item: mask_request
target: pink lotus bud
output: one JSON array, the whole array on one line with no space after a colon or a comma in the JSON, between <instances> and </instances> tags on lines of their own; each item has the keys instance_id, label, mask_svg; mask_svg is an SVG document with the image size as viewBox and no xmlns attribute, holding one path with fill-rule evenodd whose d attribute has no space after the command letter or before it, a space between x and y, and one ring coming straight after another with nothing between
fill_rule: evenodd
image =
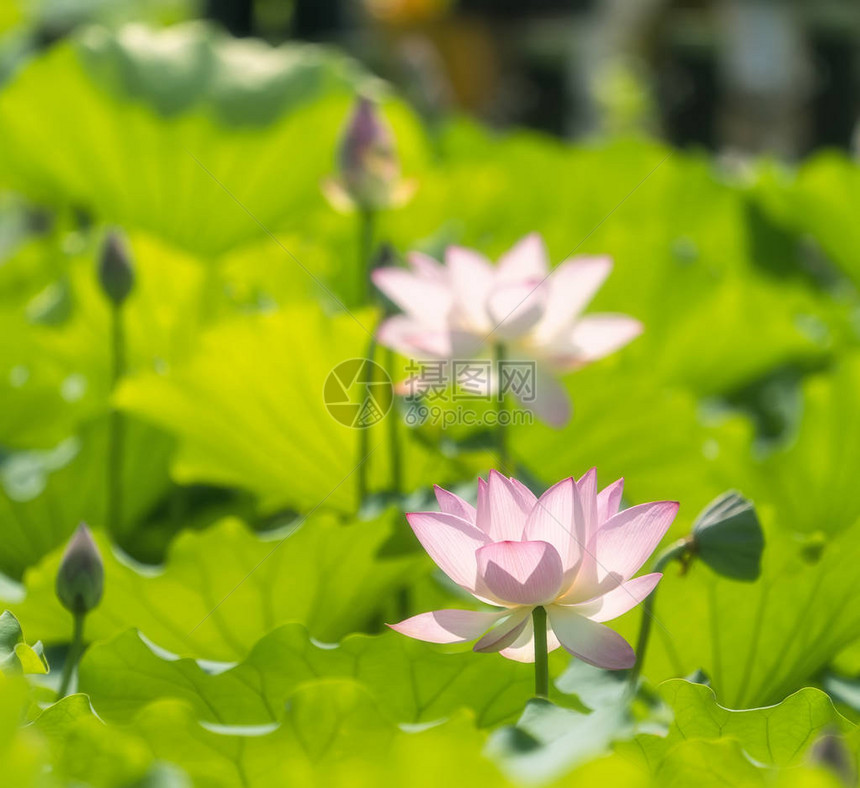
<instances>
[{"instance_id":1,"label":"pink lotus bud","mask_svg":"<svg viewBox=\"0 0 860 788\"><path fill-rule=\"evenodd\" d=\"M340 172L345 190L359 206L370 209L385 206L389 201L391 191L399 178L400 168L393 135L373 101L360 96L343 138L339 154Z\"/></svg>"},{"instance_id":2,"label":"pink lotus bud","mask_svg":"<svg viewBox=\"0 0 860 788\"><path fill-rule=\"evenodd\" d=\"M334 208L346 212L358 208L365 211L371 211L399 206L409 200L414 193L417 184L412 180L403 180L400 176L400 164L397 156L394 136L372 99L361 96L358 100L344 133L338 155L338 175L324 180L321 185L323 192Z\"/></svg>"}]
</instances>

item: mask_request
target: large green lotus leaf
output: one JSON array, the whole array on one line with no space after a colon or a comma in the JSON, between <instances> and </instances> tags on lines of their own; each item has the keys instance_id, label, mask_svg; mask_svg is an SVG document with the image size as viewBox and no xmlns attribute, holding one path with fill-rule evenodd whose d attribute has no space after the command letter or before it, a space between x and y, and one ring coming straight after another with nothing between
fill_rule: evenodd
<instances>
[{"instance_id":1,"label":"large green lotus leaf","mask_svg":"<svg viewBox=\"0 0 860 788\"><path fill-rule=\"evenodd\" d=\"M763 175L755 191L756 196L769 215L797 233L813 236L827 254L855 283L860 282L860 264L856 251L860 242L860 234L852 209L860 196L860 169L856 163L841 153L830 151L819 153L808 160L792 175L770 172Z\"/></svg>"},{"instance_id":2,"label":"large green lotus leaf","mask_svg":"<svg viewBox=\"0 0 860 788\"><path fill-rule=\"evenodd\" d=\"M201 725L188 705L175 701L157 701L139 713L132 726L149 744L155 756L178 765L191 776L196 786L219 788L252 788L276 785L331 786L346 788L371 788L382 785L408 785L415 788L434 788L439 785L492 785L507 788L513 785L482 752L485 738L465 714L424 730L410 731L394 727L380 712L373 697L358 683L343 678L304 684L291 697L281 725L273 729Z\"/></svg>"},{"instance_id":3,"label":"large green lotus leaf","mask_svg":"<svg viewBox=\"0 0 860 788\"><path fill-rule=\"evenodd\" d=\"M615 753L589 762L557 781L558 785L623 785L629 788L688 788L693 785L708 788L750 788L762 786L775 786L779 788L839 788L844 784L829 770L821 766L798 764L785 769L761 768L751 761L739 742L731 739L691 739L678 742L665 755L649 767L645 766L640 757L629 752Z\"/></svg>"},{"instance_id":4,"label":"large green lotus leaf","mask_svg":"<svg viewBox=\"0 0 860 788\"><path fill-rule=\"evenodd\" d=\"M28 689L0 676L0 750L4 757L4 777L17 787L39 786L43 788L79 783L104 788L132 785L185 786L184 772L196 786L223 788L251 788L275 785L338 786L361 788L382 785L438 786L444 778L456 785L477 784L512 785L482 753L485 737L464 712L444 724L413 732L395 727L380 711L375 700L361 684L345 678L307 683L293 692L278 724L266 726L232 726L200 723L187 703L156 699L124 726L105 725L92 711L85 695L73 695L46 709L26 731L16 731L21 706L27 703ZM35 778L48 768L50 777ZM456 775L452 778L451 767L457 763Z\"/></svg>"},{"instance_id":5,"label":"large green lotus leaf","mask_svg":"<svg viewBox=\"0 0 860 788\"><path fill-rule=\"evenodd\" d=\"M21 451L8 455L0 465L0 523L5 531L0 551L0 570L16 578L43 556L65 542L81 521L99 525L104 523L106 506L104 481L107 462L107 429L105 420L84 427L80 438L70 438L49 451ZM127 424L123 478L124 499L119 538L131 530L152 507L167 489L168 481L165 467L172 445L171 441L145 424L135 422Z\"/></svg>"},{"instance_id":6,"label":"large green lotus leaf","mask_svg":"<svg viewBox=\"0 0 860 788\"><path fill-rule=\"evenodd\" d=\"M248 314L225 321L203 335L198 353L164 374L154 373L126 381L118 395L123 408L178 436L180 445L173 471L180 482L202 481L241 487L260 495L266 507L289 506L303 512L320 506L345 511L356 510L360 431L336 421L326 408L323 391L330 372L343 361L366 357L370 337L364 328L372 328L377 315L369 310L333 316L310 304L288 306L279 312ZM431 449L412 439L402 424L404 485L407 490L455 479L464 471ZM374 488L385 489L389 479L388 422L396 417L393 410L368 431L366 461Z\"/></svg>"},{"instance_id":7,"label":"large green lotus leaf","mask_svg":"<svg viewBox=\"0 0 860 788\"><path fill-rule=\"evenodd\" d=\"M756 466L750 491L759 502L771 505L776 513L780 527L805 533L837 533L853 525L860 516L860 490L857 485L856 470L860 465L860 414L857 407L857 396L860 389L860 358L856 354L843 357L831 371L808 378L804 383L801 416L797 434L790 436L786 445L775 451Z\"/></svg>"},{"instance_id":8,"label":"large green lotus leaf","mask_svg":"<svg viewBox=\"0 0 860 788\"><path fill-rule=\"evenodd\" d=\"M712 690L705 686L681 680L671 680L660 686L659 693L672 712L673 721L665 735L643 734L619 744L615 757L639 764L650 773L655 786L719 785L785 785L834 786L840 784L826 770L809 766L809 748L823 735L841 735L847 752L854 753L857 748L857 728L837 712L828 696L819 690L808 687L796 692L777 705L745 710L732 710L719 705Z\"/></svg>"},{"instance_id":9,"label":"large green lotus leaf","mask_svg":"<svg viewBox=\"0 0 860 788\"><path fill-rule=\"evenodd\" d=\"M675 529L685 533L697 512L725 489L740 486L748 462L749 426L736 417L705 424L695 398L683 390L651 384L621 359L609 359L572 375L567 382L574 409L571 422L561 431L539 423L511 429L514 454L547 485L572 474L578 476L596 465L601 487L624 476L626 499L634 504L654 500L681 500L682 508Z\"/></svg>"},{"instance_id":10,"label":"large green lotus leaf","mask_svg":"<svg viewBox=\"0 0 860 788\"><path fill-rule=\"evenodd\" d=\"M0 760L3 766L3 784L23 788L27 788L46 785L40 779L43 769L43 761L46 756L44 744L32 730L19 727L31 702L31 690L26 680L21 675L7 675L0 671Z\"/></svg>"},{"instance_id":11,"label":"large green lotus leaf","mask_svg":"<svg viewBox=\"0 0 860 788\"><path fill-rule=\"evenodd\" d=\"M299 266L283 248L268 237L244 245L223 255L219 260L218 275L224 291L229 294L230 300L241 308L259 310L314 300L339 309L339 305L330 294L343 292L332 283L337 277L337 267L344 262L341 256L331 253L327 247L320 246L317 240L306 238L303 233L281 233L278 240L303 264ZM313 272L312 277L303 267Z\"/></svg>"},{"instance_id":12,"label":"large green lotus leaf","mask_svg":"<svg viewBox=\"0 0 860 788\"><path fill-rule=\"evenodd\" d=\"M97 788L111 788L138 784L180 788L187 783L173 770L166 770L153 765L153 756L147 744L141 737L114 726L108 726L93 713L89 700L85 695L75 694L66 697L45 709L32 723L31 730L39 734L47 749L46 759L50 764L51 772L58 780L72 784L79 782Z\"/></svg>"},{"instance_id":13,"label":"large green lotus leaf","mask_svg":"<svg viewBox=\"0 0 860 788\"><path fill-rule=\"evenodd\" d=\"M658 691L673 719L664 734L641 733L634 738L618 742L614 754L585 764L567 777L568 784L614 784L666 786L765 786L816 786L834 788L840 784L832 773L809 763L809 749L821 735L841 735L846 752L853 753L857 750L857 729L835 710L829 697L819 690L807 687L791 695L778 705L746 710L731 710L719 705L709 687L680 680L671 680L660 686Z\"/></svg>"},{"instance_id":14,"label":"large green lotus leaf","mask_svg":"<svg viewBox=\"0 0 860 788\"><path fill-rule=\"evenodd\" d=\"M46 234L46 230L26 207L24 201L9 192L0 196L0 307L5 312L7 308L16 309L36 295L59 274L68 255L54 233Z\"/></svg>"},{"instance_id":15,"label":"large green lotus leaf","mask_svg":"<svg viewBox=\"0 0 860 788\"><path fill-rule=\"evenodd\" d=\"M803 764L780 770L756 768L737 742L716 740L711 741L693 739L678 743L660 764L650 783L655 788L686 788L691 785L704 788L723 788L729 784L733 788L756 788L767 786L778 788L839 788L845 784L828 768L818 765Z\"/></svg>"},{"instance_id":16,"label":"large green lotus leaf","mask_svg":"<svg viewBox=\"0 0 860 788\"><path fill-rule=\"evenodd\" d=\"M95 28L53 49L19 73L0 95L0 135L5 140L0 159L0 181L46 203L86 207L104 220L146 230L192 251L220 253L298 218L311 206L324 206L319 182L333 170L338 137L348 114L356 87L368 81L354 64L342 56L313 46L290 44L275 49L259 41L232 39L205 26L192 24L156 31L132 24L114 34ZM398 104L388 109L407 163L427 157L414 116Z\"/></svg>"},{"instance_id":17,"label":"large green lotus leaf","mask_svg":"<svg viewBox=\"0 0 860 788\"><path fill-rule=\"evenodd\" d=\"M287 784L313 785L315 773L321 764L383 757L395 735L395 728L382 717L371 697L361 685L347 680L334 680L306 685L294 694L281 724L250 728L204 725L198 722L191 708L181 702L165 700L153 702L138 715L133 728L145 738L156 757L179 765L192 778L195 786L257 786Z\"/></svg>"},{"instance_id":18,"label":"large green lotus leaf","mask_svg":"<svg viewBox=\"0 0 860 788\"><path fill-rule=\"evenodd\" d=\"M136 566L114 553L103 538L97 539L105 564L105 595L100 606L87 617L87 639L109 638L133 625L162 647L177 654L212 660L242 660L262 636L281 624L294 621L305 623L312 635L330 643L365 626L398 586L425 564L420 557L378 558L376 554L392 533L391 517L343 526L332 517L317 515L299 521L299 527L262 536L253 535L241 522L229 518L200 533L184 532L171 544L165 566L159 571ZM55 598L54 581L61 556L58 550L25 574L26 598L8 607L25 623L29 636L50 643L67 642L71 633L71 618Z\"/></svg>"},{"instance_id":19,"label":"large green lotus leaf","mask_svg":"<svg viewBox=\"0 0 860 788\"><path fill-rule=\"evenodd\" d=\"M710 788L728 785L738 788L750 788L767 785L766 775L746 757L741 747L736 743L728 741L710 741L692 740L678 745L667 758L660 763L654 774L654 785L679 788L693 784Z\"/></svg>"},{"instance_id":20,"label":"large green lotus leaf","mask_svg":"<svg viewBox=\"0 0 860 788\"><path fill-rule=\"evenodd\" d=\"M83 426L79 435L65 440L50 450L17 451L0 460L0 527L4 536L0 542L0 571L15 578L59 546L63 545L82 521L98 527L105 523L107 502L105 493L108 456L108 423L105 417ZM169 437L136 419L129 419L125 426L123 451L124 461L121 480L123 493L119 531L115 536L119 541L127 538L169 488L167 465L174 443Z\"/></svg>"},{"instance_id":21,"label":"large green lotus leaf","mask_svg":"<svg viewBox=\"0 0 860 788\"><path fill-rule=\"evenodd\" d=\"M601 679L597 670L576 668L591 711L562 709L540 700L530 702L515 728L502 729L491 737L489 752L524 783L550 781L576 768L563 784L599 784L587 776L598 772L628 774L632 784L715 785L758 785L777 778L776 770L805 763L810 746L822 735L843 735L845 748L856 749L857 728L837 712L827 694L809 687L799 691L776 706L738 711L719 706L711 688L679 679L666 682L657 689L665 707L652 703L647 711L639 707L640 719L629 711L624 680ZM594 689L593 683L608 685ZM613 749L615 754L602 759Z\"/></svg>"},{"instance_id":22,"label":"large green lotus leaf","mask_svg":"<svg viewBox=\"0 0 860 788\"><path fill-rule=\"evenodd\" d=\"M661 582L655 608L651 642L644 666L644 674L653 681L692 674L697 669L705 670L721 704L740 709L775 703L811 681L841 650L860 637L860 590L853 579L860 554L860 524L848 529L825 546L805 544L779 530L768 517L764 518L766 539L761 578L753 584L723 579L696 562L685 576L670 566ZM621 618L618 628L630 638L635 638L640 616Z\"/></svg>"},{"instance_id":23,"label":"large green lotus leaf","mask_svg":"<svg viewBox=\"0 0 860 788\"><path fill-rule=\"evenodd\" d=\"M41 326L35 327L18 315L5 310L0 316L0 390L3 400L3 407L0 411L0 443L7 448L46 448L66 438L81 422L98 412L98 396L85 376L76 370L76 365L63 353L56 353L47 347L54 345L57 335Z\"/></svg>"},{"instance_id":24,"label":"large green lotus leaf","mask_svg":"<svg viewBox=\"0 0 860 788\"><path fill-rule=\"evenodd\" d=\"M134 630L106 642L94 645L87 653L80 670L80 690L89 694L101 718L126 722L155 697L186 700L201 720L215 723L252 725L278 721L287 699L297 687L315 678L353 677L370 691L383 713L396 722L413 723L434 721L446 717L459 707L473 710L478 726L485 727L516 719L533 688L532 668L494 655L476 655L470 652L445 653L438 648L391 633L378 636L350 635L336 647L315 645L301 625L287 625L265 636L241 663L225 672L210 673L191 659L167 660L151 649Z\"/></svg>"},{"instance_id":25,"label":"large green lotus leaf","mask_svg":"<svg viewBox=\"0 0 860 788\"><path fill-rule=\"evenodd\" d=\"M32 674L46 674L49 669L41 644L38 642L32 646L26 642L19 622L11 612L5 610L0 616L0 672L18 672Z\"/></svg>"},{"instance_id":26,"label":"large green lotus leaf","mask_svg":"<svg viewBox=\"0 0 860 788\"><path fill-rule=\"evenodd\" d=\"M679 742L692 739L714 739L729 738L737 740L751 759L756 763L779 767L791 766L801 762L810 746L823 733L851 734L857 728L836 711L829 696L815 688L807 687L794 693L777 705L744 710L732 710L719 705L713 691L708 687L678 679L665 682L659 689L659 694L673 711L674 719L666 737L643 735L636 742L649 762L653 763L662 758Z\"/></svg>"},{"instance_id":27,"label":"large green lotus leaf","mask_svg":"<svg viewBox=\"0 0 860 788\"><path fill-rule=\"evenodd\" d=\"M22 726L22 719L30 714L34 692L22 679L0 675L0 756L3 760L3 784L23 788L59 788L70 785L86 785L95 788L126 788L132 785L152 786L156 788L186 788L188 783L175 767L156 763L145 740L133 732L107 725L96 717L85 695L72 695L37 711L31 723Z\"/></svg>"},{"instance_id":28,"label":"large green lotus leaf","mask_svg":"<svg viewBox=\"0 0 860 788\"><path fill-rule=\"evenodd\" d=\"M766 772L751 762L738 742L729 740L697 739L681 742L649 763L641 756L638 740L633 744L621 743L615 752L608 753L608 737L600 738L603 720L575 719L571 713L555 709L555 719L547 718L546 723L556 722L557 729L545 732L552 738L537 747L532 739L523 740L523 752L517 757L503 758L502 762L508 772L513 769L519 785L622 785L637 788L663 788L668 785L685 788L691 785L719 788L726 785L747 787L772 784L778 776L772 772ZM565 728L564 713L574 718ZM598 747L589 753L587 746L599 742ZM563 776L545 777L554 772L562 772ZM568 757L568 769L564 768Z\"/></svg>"},{"instance_id":29,"label":"large green lotus leaf","mask_svg":"<svg viewBox=\"0 0 860 788\"><path fill-rule=\"evenodd\" d=\"M750 788L768 785L789 785L783 779L784 772L776 773L764 771L749 761L739 744L733 741L690 740L679 744L663 759L653 765L650 770L639 757L617 752L590 761L554 783L560 785L622 785L631 788L688 788L692 785L708 788ZM837 788L832 782L825 781L821 783L798 783L811 788ZM802 774L805 779L809 770L803 770Z\"/></svg>"},{"instance_id":30,"label":"large green lotus leaf","mask_svg":"<svg viewBox=\"0 0 860 788\"><path fill-rule=\"evenodd\" d=\"M96 243L83 244L74 236L69 238L70 253L46 242L36 249L27 246L3 266L11 281L13 271L36 281L47 276L49 283L41 293L27 301L16 298L0 314L0 387L5 405L0 416L0 444L17 448L46 448L66 438L85 420L106 411L110 391L109 305L96 280ZM204 269L192 259L142 234L129 239L136 270L135 287L123 309L128 370L161 369L185 355L207 315L211 284ZM10 281L9 291L16 292Z\"/></svg>"},{"instance_id":31,"label":"large green lotus leaf","mask_svg":"<svg viewBox=\"0 0 860 788\"><path fill-rule=\"evenodd\" d=\"M5 34L12 29L22 21L24 17L21 0L13 0L4 4L0 12L0 35Z\"/></svg>"}]
</instances>

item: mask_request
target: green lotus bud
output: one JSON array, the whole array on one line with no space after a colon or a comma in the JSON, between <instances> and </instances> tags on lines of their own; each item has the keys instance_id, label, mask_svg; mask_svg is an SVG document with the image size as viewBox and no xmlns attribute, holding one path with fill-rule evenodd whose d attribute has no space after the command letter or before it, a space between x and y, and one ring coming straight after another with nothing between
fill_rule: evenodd
<instances>
[{"instance_id":1,"label":"green lotus bud","mask_svg":"<svg viewBox=\"0 0 860 788\"><path fill-rule=\"evenodd\" d=\"M66 548L56 579L56 593L63 606L75 615L84 615L99 605L103 593L104 573L102 559L87 524L81 523Z\"/></svg>"},{"instance_id":2,"label":"green lotus bud","mask_svg":"<svg viewBox=\"0 0 860 788\"><path fill-rule=\"evenodd\" d=\"M103 243L99 262L98 275L103 290L107 297L116 306L120 306L130 294L134 284L134 272L130 253L127 244L122 236L116 232L109 232Z\"/></svg>"},{"instance_id":3,"label":"green lotus bud","mask_svg":"<svg viewBox=\"0 0 860 788\"><path fill-rule=\"evenodd\" d=\"M761 558L764 546L764 535L752 503L736 492L727 492L715 500L699 515L692 529L693 550L699 558L716 572L724 576L738 580L753 581L759 577Z\"/></svg>"}]
</instances>

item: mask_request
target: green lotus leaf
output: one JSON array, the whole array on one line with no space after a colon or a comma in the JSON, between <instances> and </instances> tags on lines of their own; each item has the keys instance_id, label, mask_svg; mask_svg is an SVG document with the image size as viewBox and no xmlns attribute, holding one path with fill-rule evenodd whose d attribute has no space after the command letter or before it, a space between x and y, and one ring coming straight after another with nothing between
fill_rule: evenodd
<instances>
[{"instance_id":1,"label":"green lotus leaf","mask_svg":"<svg viewBox=\"0 0 860 788\"><path fill-rule=\"evenodd\" d=\"M391 593L426 566L424 556L378 557L379 548L390 538L394 525L390 514L374 521L343 525L332 517L318 514L298 521L294 526L259 537L237 519L226 519L200 533L185 532L172 543L165 565L160 570L134 564L116 553L102 535L95 534L105 566L105 595L101 605L86 618L86 638L92 640L112 637L134 625L159 646L179 655L222 661L243 659L261 637L281 624L294 621L305 623L313 636L325 642L334 642L349 633L375 624ZM54 583L61 556L59 549L26 573L24 600L8 605L19 618L27 622L28 632L49 644L69 642L72 620L54 594Z\"/></svg>"}]
</instances>

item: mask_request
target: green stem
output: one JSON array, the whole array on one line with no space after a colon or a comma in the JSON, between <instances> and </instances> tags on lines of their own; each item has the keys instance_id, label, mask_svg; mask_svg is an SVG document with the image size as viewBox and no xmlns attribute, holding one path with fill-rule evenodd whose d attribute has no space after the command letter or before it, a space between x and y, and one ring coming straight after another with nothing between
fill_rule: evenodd
<instances>
[{"instance_id":1,"label":"green stem","mask_svg":"<svg viewBox=\"0 0 860 788\"><path fill-rule=\"evenodd\" d=\"M548 653L547 641L546 610L542 607L535 607L532 614L533 618L535 662L535 696L548 699L549 692Z\"/></svg>"},{"instance_id":2,"label":"green stem","mask_svg":"<svg viewBox=\"0 0 860 788\"><path fill-rule=\"evenodd\" d=\"M370 460L367 459L369 446L370 428L358 426L357 467L357 483L358 505L360 511L368 495L369 487ZM377 346L374 336L369 343L365 357L371 361L375 361ZM367 391L363 396L367 397Z\"/></svg>"},{"instance_id":3,"label":"green stem","mask_svg":"<svg viewBox=\"0 0 860 788\"><path fill-rule=\"evenodd\" d=\"M109 415L108 435L106 524L110 534L118 534L121 526L122 510L122 472L125 425L123 415L116 407L112 406ZM115 393L119 383L125 373L125 343L122 306L112 306L111 313L111 393Z\"/></svg>"},{"instance_id":4,"label":"green stem","mask_svg":"<svg viewBox=\"0 0 860 788\"><path fill-rule=\"evenodd\" d=\"M375 214L372 210L363 209L359 211L358 266L357 296L359 305L364 305L368 302L370 277L374 246Z\"/></svg>"},{"instance_id":5,"label":"green stem","mask_svg":"<svg viewBox=\"0 0 860 788\"><path fill-rule=\"evenodd\" d=\"M398 622L404 620L410 616L412 599L411 588L407 586L399 588L395 597L395 604Z\"/></svg>"},{"instance_id":6,"label":"green stem","mask_svg":"<svg viewBox=\"0 0 860 788\"><path fill-rule=\"evenodd\" d=\"M72 641L66 657L57 698L59 700L66 696L71 680L81 656L83 652L83 643L84 625L86 613L74 613L74 624Z\"/></svg>"},{"instance_id":7,"label":"green stem","mask_svg":"<svg viewBox=\"0 0 860 788\"><path fill-rule=\"evenodd\" d=\"M643 603L643 609L642 620L636 648L636 661L629 676L629 688L631 692L635 692L642 669L650 638L653 620L653 611L655 603L657 589L655 588ZM652 572L663 572L672 561L681 559L689 552L692 543L690 537L685 537L670 545L656 560L652 568Z\"/></svg>"},{"instance_id":8,"label":"green stem","mask_svg":"<svg viewBox=\"0 0 860 788\"><path fill-rule=\"evenodd\" d=\"M373 253L374 221L374 214L371 210L361 209L358 214L358 248L357 271L358 279L356 291L359 304L363 305L368 301L370 272ZM369 489L369 460L366 460L369 444L369 428L359 427L358 444L357 450L358 454L357 485L359 511L367 497ZM376 341L375 336L370 339L367 352L365 357L371 361L375 361L376 351Z\"/></svg>"},{"instance_id":9,"label":"green stem","mask_svg":"<svg viewBox=\"0 0 860 788\"><path fill-rule=\"evenodd\" d=\"M397 404L395 399L388 415L388 438L391 469L391 490L396 495L400 495L403 489L402 476L402 454L398 431L398 423ZM394 353L390 348L386 348L385 357L385 366L390 379L394 373Z\"/></svg>"},{"instance_id":10,"label":"green stem","mask_svg":"<svg viewBox=\"0 0 860 788\"><path fill-rule=\"evenodd\" d=\"M496 435L499 469L505 475L511 473L508 443L508 415L505 396L500 389L496 392ZM496 378L497 385L501 384L499 369L505 358L504 347L500 344L495 346L495 365L491 372Z\"/></svg>"}]
</instances>

